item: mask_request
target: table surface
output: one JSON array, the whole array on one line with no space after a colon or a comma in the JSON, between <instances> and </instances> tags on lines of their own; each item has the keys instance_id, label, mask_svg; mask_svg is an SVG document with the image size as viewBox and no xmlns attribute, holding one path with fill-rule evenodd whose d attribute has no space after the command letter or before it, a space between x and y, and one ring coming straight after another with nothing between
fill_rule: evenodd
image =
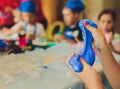
<instances>
[{"instance_id":1,"label":"table surface","mask_svg":"<svg viewBox=\"0 0 120 89\"><path fill-rule=\"evenodd\" d=\"M83 43L82 43L78 45L72 45L68 44L65 42L64 42L60 44L57 44L57 46L51 47L45 50L41 49L36 49L33 51L32 52L28 51L24 53L15 55L15 54L8 55L2 56L0 58L0 89L82 89L83 85L77 77L73 74L71 72L67 67L65 64L65 59L66 61L67 56L73 52L80 52L83 46ZM94 68L99 72L102 71L102 68L100 63L97 57L96 56L96 60L94 64ZM114 54L115 57L118 62L120 63L120 55ZM44 69L43 66L48 64L47 69Z\"/></svg>"}]
</instances>

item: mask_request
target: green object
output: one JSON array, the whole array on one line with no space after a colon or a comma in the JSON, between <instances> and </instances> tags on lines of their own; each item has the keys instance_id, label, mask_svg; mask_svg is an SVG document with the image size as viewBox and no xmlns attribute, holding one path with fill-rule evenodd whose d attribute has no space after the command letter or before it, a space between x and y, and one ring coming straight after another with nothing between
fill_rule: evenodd
<instances>
[{"instance_id":1,"label":"green object","mask_svg":"<svg viewBox=\"0 0 120 89\"><path fill-rule=\"evenodd\" d=\"M54 43L50 43L45 45L48 47L55 46L57 45Z\"/></svg>"},{"instance_id":2,"label":"green object","mask_svg":"<svg viewBox=\"0 0 120 89\"><path fill-rule=\"evenodd\" d=\"M59 32L56 33L59 35L61 35L63 33L59 31Z\"/></svg>"}]
</instances>

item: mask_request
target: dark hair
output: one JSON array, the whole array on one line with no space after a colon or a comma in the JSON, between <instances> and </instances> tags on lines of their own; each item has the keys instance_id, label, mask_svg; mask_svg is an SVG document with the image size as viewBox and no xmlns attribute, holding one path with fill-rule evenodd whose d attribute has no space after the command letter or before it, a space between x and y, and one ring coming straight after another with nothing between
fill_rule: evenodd
<instances>
[{"instance_id":1,"label":"dark hair","mask_svg":"<svg viewBox=\"0 0 120 89\"><path fill-rule=\"evenodd\" d=\"M74 9L74 10L70 8L66 7L65 7L62 9L66 8L70 9L73 13L79 13L83 10L79 9Z\"/></svg>"},{"instance_id":2,"label":"dark hair","mask_svg":"<svg viewBox=\"0 0 120 89\"><path fill-rule=\"evenodd\" d=\"M100 19L102 16L102 15L106 14L110 14L111 15L113 20L116 21L116 15L115 11L114 11L111 9L106 9L104 10L99 14L98 19L99 21Z\"/></svg>"},{"instance_id":3,"label":"dark hair","mask_svg":"<svg viewBox=\"0 0 120 89\"><path fill-rule=\"evenodd\" d=\"M79 9L73 9L75 10L71 9L72 12L75 13L79 13L83 10Z\"/></svg>"}]
</instances>

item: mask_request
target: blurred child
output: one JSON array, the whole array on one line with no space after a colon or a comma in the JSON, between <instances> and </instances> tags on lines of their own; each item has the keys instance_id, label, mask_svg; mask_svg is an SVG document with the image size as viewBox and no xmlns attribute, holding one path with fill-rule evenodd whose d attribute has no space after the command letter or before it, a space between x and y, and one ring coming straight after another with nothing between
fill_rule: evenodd
<instances>
[{"instance_id":1,"label":"blurred child","mask_svg":"<svg viewBox=\"0 0 120 89\"><path fill-rule=\"evenodd\" d=\"M65 8L64 6L62 13L63 13L63 18L66 25L67 25L62 36L61 37L57 39L56 37L55 40L60 40L64 39L71 43L76 43L76 41L82 41L83 40L82 35L82 33L81 28L80 30L78 23L81 10L82 12L85 8L85 7L81 0L67 0L69 1L65 4Z\"/></svg>"},{"instance_id":2,"label":"blurred child","mask_svg":"<svg viewBox=\"0 0 120 89\"><path fill-rule=\"evenodd\" d=\"M14 25L11 29L3 28L3 32L7 35L11 35L15 33L19 33L23 32L21 33L25 32L26 34L26 39L28 43L30 42L31 44L30 39L31 41L33 40L37 37L41 38L39 37L43 38L45 37L45 33L43 25L37 22L36 21L36 5L34 1L26 0L27 1L23 1L20 6L19 8L20 12L21 10L22 16L23 21L21 21Z\"/></svg>"},{"instance_id":3,"label":"blurred child","mask_svg":"<svg viewBox=\"0 0 120 89\"><path fill-rule=\"evenodd\" d=\"M42 23L45 29L47 28L47 20L44 14L44 11L42 9L42 0L29 0L30 1L34 1L36 5L36 21L41 23L41 25ZM20 0L22 1L20 2L26 1L28 0Z\"/></svg>"},{"instance_id":4,"label":"blurred child","mask_svg":"<svg viewBox=\"0 0 120 89\"><path fill-rule=\"evenodd\" d=\"M10 49L11 48L10 45L12 45L13 48L14 46L14 48L18 46L15 46L15 43L13 47L13 42L13 41L6 40L2 40L1 38L0 43L0 51L6 51ZM13 10L13 14L14 20L13 18L14 22L14 23L18 23L18 22L22 21L22 14L18 9L14 9L16 10ZM16 52L21 52L17 50ZM5 27L4 26L4 28L5 28ZM16 36L15 35L15 37L16 37ZM15 51L14 50L14 52L15 52ZM12 44L11 44L11 43L12 43Z\"/></svg>"},{"instance_id":5,"label":"blurred child","mask_svg":"<svg viewBox=\"0 0 120 89\"><path fill-rule=\"evenodd\" d=\"M113 51L120 54L120 52L115 49L112 43L113 39L114 39L114 35L115 31L114 31L116 19L116 15L114 11L110 9L106 9L104 10L99 14L98 18L98 22L99 26L101 29L105 37L106 41L109 45Z\"/></svg>"}]
</instances>

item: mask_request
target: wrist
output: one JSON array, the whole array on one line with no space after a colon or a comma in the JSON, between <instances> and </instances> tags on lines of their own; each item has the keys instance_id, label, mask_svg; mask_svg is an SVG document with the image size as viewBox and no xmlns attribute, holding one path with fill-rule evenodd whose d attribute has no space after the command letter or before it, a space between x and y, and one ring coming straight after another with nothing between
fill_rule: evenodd
<instances>
[{"instance_id":1,"label":"wrist","mask_svg":"<svg viewBox=\"0 0 120 89\"><path fill-rule=\"evenodd\" d=\"M88 88L91 89L104 89L103 86L102 80L100 76L96 76L96 78L95 78L93 82L92 80L92 85L90 81L90 83L85 83Z\"/></svg>"},{"instance_id":2,"label":"wrist","mask_svg":"<svg viewBox=\"0 0 120 89\"><path fill-rule=\"evenodd\" d=\"M108 44L107 43L103 43L103 44L96 45L94 46L97 53L100 53L107 49L108 49Z\"/></svg>"}]
</instances>

